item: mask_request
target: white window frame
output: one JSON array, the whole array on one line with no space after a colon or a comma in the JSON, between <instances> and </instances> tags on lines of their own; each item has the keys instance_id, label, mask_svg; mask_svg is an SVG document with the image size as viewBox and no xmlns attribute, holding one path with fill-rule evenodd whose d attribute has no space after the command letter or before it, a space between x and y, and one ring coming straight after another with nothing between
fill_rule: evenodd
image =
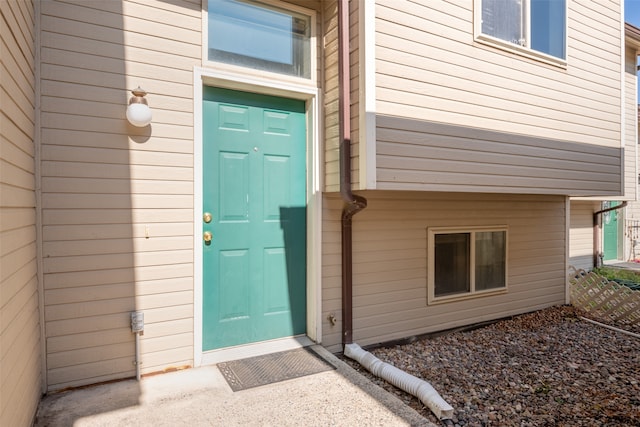
<instances>
[{"instance_id":1,"label":"white window frame","mask_svg":"<svg viewBox=\"0 0 640 427\"><path fill-rule=\"evenodd\" d=\"M317 15L316 11L287 3L274 0L263 0L259 1L251 0L243 0L249 3L263 4L268 7L272 7L305 15L310 17L310 68L311 74L310 78L300 77L272 72L264 70L256 69L219 62L208 59L208 0L203 0L202 21L202 66L206 68L210 68L222 71L227 73L271 80L275 82L290 85L295 85L312 88L317 88L317 82Z\"/></svg>"},{"instance_id":2,"label":"white window frame","mask_svg":"<svg viewBox=\"0 0 640 427\"><path fill-rule=\"evenodd\" d=\"M565 59L557 57L530 48L531 35L530 14L530 2L527 0L526 5L527 10L526 13L528 18L527 23L525 40L527 45L522 46L482 33L482 0L474 0L474 41L529 58L544 62L549 64L566 68L568 53L568 29L569 11L568 4L570 0L565 0L565 34L564 43Z\"/></svg>"},{"instance_id":3,"label":"white window frame","mask_svg":"<svg viewBox=\"0 0 640 427\"><path fill-rule=\"evenodd\" d=\"M499 225L495 226L452 227L429 227L427 230L428 235L427 250L428 261L427 272L427 287L428 305L457 301L493 295L504 294L508 292L508 271L509 237L508 226L504 225ZM471 233L470 250L470 292L443 296L435 296L435 236L439 234L457 234L460 233ZM480 232L505 232L505 283L504 287L475 291L475 234Z\"/></svg>"}]
</instances>

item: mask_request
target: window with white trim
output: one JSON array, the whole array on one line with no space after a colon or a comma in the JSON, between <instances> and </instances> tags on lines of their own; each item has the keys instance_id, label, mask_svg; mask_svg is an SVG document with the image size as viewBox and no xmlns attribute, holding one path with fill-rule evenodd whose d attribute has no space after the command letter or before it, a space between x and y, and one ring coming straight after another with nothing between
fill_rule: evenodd
<instances>
[{"instance_id":1,"label":"window with white trim","mask_svg":"<svg viewBox=\"0 0 640 427\"><path fill-rule=\"evenodd\" d=\"M239 0L208 0L207 44L207 59L211 61L309 79L312 75L311 40L311 17L299 12L287 10L263 3Z\"/></svg>"},{"instance_id":2,"label":"window with white trim","mask_svg":"<svg viewBox=\"0 0 640 427\"><path fill-rule=\"evenodd\" d=\"M491 41L504 42L513 47L540 53L562 60L566 60L566 0L476 0L476 6L479 6L479 37L485 41Z\"/></svg>"},{"instance_id":3,"label":"window with white trim","mask_svg":"<svg viewBox=\"0 0 640 427\"><path fill-rule=\"evenodd\" d=\"M428 302L432 303L505 292L507 285L507 226L457 229L451 228L428 228Z\"/></svg>"}]
</instances>

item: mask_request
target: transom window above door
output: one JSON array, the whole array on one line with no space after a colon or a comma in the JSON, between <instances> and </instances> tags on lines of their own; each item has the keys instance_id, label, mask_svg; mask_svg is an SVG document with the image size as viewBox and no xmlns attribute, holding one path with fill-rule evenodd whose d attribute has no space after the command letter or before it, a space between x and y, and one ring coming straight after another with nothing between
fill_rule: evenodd
<instances>
[{"instance_id":1,"label":"transom window above door","mask_svg":"<svg viewBox=\"0 0 640 427\"><path fill-rule=\"evenodd\" d=\"M235 0L208 0L208 60L249 68L308 79L312 78L311 41L311 17L298 12L290 11L259 2Z\"/></svg>"}]
</instances>

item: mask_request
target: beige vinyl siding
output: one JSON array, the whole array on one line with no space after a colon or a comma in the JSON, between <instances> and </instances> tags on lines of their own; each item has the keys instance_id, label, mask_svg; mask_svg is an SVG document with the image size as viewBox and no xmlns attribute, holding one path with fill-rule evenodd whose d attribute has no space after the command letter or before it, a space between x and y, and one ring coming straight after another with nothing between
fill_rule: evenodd
<instances>
[{"instance_id":1,"label":"beige vinyl siding","mask_svg":"<svg viewBox=\"0 0 640 427\"><path fill-rule=\"evenodd\" d=\"M324 141L325 191L336 192L340 190L340 179L339 148L340 144L339 125L339 82L338 59L338 33L337 2L333 0L323 2L324 36L324 42L322 47L324 68L322 72L324 76L324 121ZM350 70L351 76L350 82L351 86L351 123L352 188L356 189L359 184L359 110L360 70L358 62L359 52L358 23L358 4L350 1L350 41L349 39L351 64Z\"/></svg>"},{"instance_id":2,"label":"beige vinyl siding","mask_svg":"<svg viewBox=\"0 0 640 427\"><path fill-rule=\"evenodd\" d=\"M140 1L112 2L43 2L41 23L42 53L42 181L43 257L47 351L47 379L49 391L135 375L134 337L130 330L130 311L144 311L145 329L141 341L142 374L193 365L193 66L201 64L201 5L195 1L156 2ZM138 129L127 124L124 115L131 88L144 87L154 117L150 129Z\"/></svg>"},{"instance_id":3,"label":"beige vinyl siding","mask_svg":"<svg viewBox=\"0 0 640 427\"><path fill-rule=\"evenodd\" d=\"M625 209L625 219L629 220L640 221L640 202L630 202L626 208Z\"/></svg>"},{"instance_id":4,"label":"beige vinyl siding","mask_svg":"<svg viewBox=\"0 0 640 427\"><path fill-rule=\"evenodd\" d=\"M592 201L581 201L573 200L570 204L570 234L569 265L581 269L589 271L593 267L594 243L593 214L600 209L600 202Z\"/></svg>"},{"instance_id":5,"label":"beige vinyl siding","mask_svg":"<svg viewBox=\"0 0 640 427\"><path fill-rule=\"evenodd\" d=\"M640 260L640 202L636 201L630 201L626 208L624 209L625 229L625 240L627 260L631 261L634 260Z\"/></svg>"},{"instance_id":6,"label":"beige vinyl siding","mask_svg":"<svg viewBox=\"0 0 640 427\"><path fill-rule=\"evenodd\" d=\"M377 170L377 182L380 189L592 195L619 195L621 191L620 160L621 59L620 4L612 1L605 7L586 0L569 1L567 67L554 66L478 42L473 39L473 1L446 2L381 0L376 2ZM459 138L460 132L471 138L463 149L449 145L448 138ZM593 153L589 158L574 159L582 153ZM591 177L585 175L584 170L599 172ZM414 133L407 136L403 131L410 127Z\"/></svg>"},{"instance_id":7,"label":"beige vinyl siding","mask_svg":"<svg viewBox=\"0 0 640 427\"><path fill-rule=\"evenodd\" d=\"M640 261L640 202L634 201L629 203L624 212L625 226L625 240L626 250L625 255L628 257L624 260L635 261Z\"/></svg>"},{"instance_id":8,"label":"beige vinyl siding","mask_svg":"<svg viewBox=\"0 0 640 427\"><path fill-rule=\"evenodd\" d=\"M565 303L565 198L560 196L504 195L440 193L394 192L364 192L369 206L354 219L354 259L353 272L354 290L354 341L366 345L502 317ZM508 226L508 290L506 294L427 306L427 227L502 226ZM340 351L342 314L341 303L340 216L342 201L333 195L325 195L323 211L323 344L333 351ZM333 327L327 319L333 314L338 321Z\"/></svg>"},{"instance_id":9,"label":"beige vinyl siding","mask_svg":"<svg viewBox=\"0 0 640 427\"><path fill-rule=\"evenodd\" d=\"M41 354L39 300L37 275L35 169L35 106L36 102L35 57L36 48L34 3L25 1L0 1L0 92L0 210L0 426L30 426L33 420L41 392Z\"/></svg>"},{"instance_id":10,"label":"beige vinyl siding","mask_svg":"<svg viewBox=\"0 0 640 427\"><path fill-rule=\"evenodd\" d=\"M624 176L624 199L629 200L637 200L638 173L637 164L637 137L638 133L637 124L638 109L637 102L637 55L635 49L626 48L626 56L624 80L625 88L625 150L624 157L625 161Z\"/></svg>"},{"instance_id":11,"label":"beige vinyl siding","mask_svg":"<svg viewBox=\"0 0 640 427\"><path fill-rule=\"evenodd\" d=\"M350 59L350 84L351 88L350 97L350 104L351 112L350 116L351 132L350 136L351 140L351 173L352 189L356 189L361 186L360 177L360 128L360 121L359 117L360 107L360 87L362 80L360 74L362 68L360 62L360 37L359 30L360 26L359 19L359 8L364 6L358 2L349 2L350 35L349 39Z\"/></svg>"},{"instance_id":12,"label":"beige vinyl siding","mask_svg":"<svg viewBox=\"0 0 640 427\"><path fill-rule=\"evenodd\" d=\"M324 70L322 74L324 78L323 86L324 90L324 184L326 191L339 191L340 180L339 175L339 94L338 61L338 32L337 1L324 1L322 14L323 22L323 42L321 52L323 56Z\"/></svg>"}]
</instances>

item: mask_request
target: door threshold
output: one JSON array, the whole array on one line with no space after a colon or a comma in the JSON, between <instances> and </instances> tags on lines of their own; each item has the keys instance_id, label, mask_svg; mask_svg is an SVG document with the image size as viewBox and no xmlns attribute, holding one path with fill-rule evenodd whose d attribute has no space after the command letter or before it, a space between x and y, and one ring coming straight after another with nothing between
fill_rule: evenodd
<instances>
[{"instance_id":1,"label":"door threshold","mask_svg":"<svg viewBox=\"0 0 640 427\"><path fill-rule=\"evenodd\" d=\"M204 352L203 351L201 363L202 366L215 364L228 361L241 359L300 348L316 344L312 340L305 335L290 337L230 347Z\"/></svg>"}]
</instances>

